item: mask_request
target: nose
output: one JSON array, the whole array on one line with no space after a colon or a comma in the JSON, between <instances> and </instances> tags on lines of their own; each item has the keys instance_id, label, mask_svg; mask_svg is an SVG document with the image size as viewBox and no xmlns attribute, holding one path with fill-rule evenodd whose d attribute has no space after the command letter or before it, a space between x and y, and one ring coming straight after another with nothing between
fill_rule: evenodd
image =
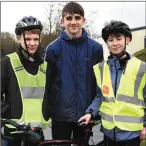
<instances>
[{"instance_id":1,"label":"nose","mask_svg":"<svg viewBox=\"0 0 146 146\"><path fill-rule=\"evenodd\" d=\"M73 18L71 21L71 24L75 24L76 21L74 17Z\"/></svg>"},{"instance_id":2,"label":"nose","mask_svg":"<svg viewBox=\"0 0 146 146\"><path fill-rule=\"evenodd\" d=\"M33 45L31 46L35 45L35 41L33 40L31 40L30 43L30 45Z\"/></svg>"},{"instance_id":3,"label":"nose","mask_svg":"<svg viewBox=\"0 0 146 146\"><path fill-rule=\"evenodd\" d=\"M117 44L117 40L113 39L113 45L116 46Z\"/></svg>"}]
</instances>

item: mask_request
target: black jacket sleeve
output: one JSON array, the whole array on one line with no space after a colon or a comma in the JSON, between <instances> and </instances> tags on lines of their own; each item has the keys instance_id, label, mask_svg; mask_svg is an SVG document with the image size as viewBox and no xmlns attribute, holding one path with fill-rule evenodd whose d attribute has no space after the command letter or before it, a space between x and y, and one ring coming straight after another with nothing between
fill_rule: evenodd
<instances>
[{"instance_id":1,"label":"black jacket sleeve","mask_svg":"<svg viewBox=\"0 0 146 146\"><path fill-rule=\"evenodd\" d=\"M7 111L9 107L9 99L5 98L8 96L5 96L7 92L8 88L8 75L9 77L8 72L8 64L9 58L6 56L2 58L1 61L1 114L2 118L4 117L8 117L6 116L7 112Z\"/></svg>"}]
</instances>

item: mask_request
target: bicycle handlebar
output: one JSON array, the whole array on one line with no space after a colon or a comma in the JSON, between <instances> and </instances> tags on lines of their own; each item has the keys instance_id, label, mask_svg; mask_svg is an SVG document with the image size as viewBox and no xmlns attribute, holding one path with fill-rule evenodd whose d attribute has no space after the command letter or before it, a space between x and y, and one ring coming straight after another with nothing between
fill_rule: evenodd
<instances>
[{"instance_id":1,"label":"bicycle handlebar","mask_svg":"<svg viewBox=\"0 0 146 146\"><path fill-rule=\"evenodd\" d=\"M19 124L16 122L9 119L1 119L1 128L3 127L7 127L6 124L9 124L15 127L18 134L18 135L22 136L26 136L27 140L28 141L30 141L28 142L32 144L30 145L36 145L40 143L40 142L44 140L44 137L40 134L41 133L39 132L43 130L39 127L30 127L30 125L22 124L24 125ZM88 125L83 125L81 126L86 126L87 128L92 129L92 127L100 123L100 119L99 117L95 119L89 121ZM2 134L2 130L1 133L1 137L2 139L11 140L15 140L13 136L12 135L10 136L6 136Z\"/></svg>"},{"instance_id":2,"label":"bicycle handlebar","mask_svg":"<svg viewBox=\"0 0 146 146\"><path fill-rule=\"evenodd\" d=\"M39 130L41 130L41 128L39 127L35 127L31 128L30 125L26 125L26 124L21 125L14 121L6 119L1 119L1 128L4 127L6 127L6 124L9 124L15 127L18 134L22 136L27 136L27 140L31 143L35 143L35 144L40 142L42 139L42 135L41 135L37 133L35 133ZM1 138L8 140L16 140L11 136L5 136L1 131Z\"/></svg>"},{"instance_id":3,"label":"bicycle handlebar","mask_svg":"<svg viewBox=\"0 0 146 146\"><path fill-rule=\"evenodd\" d=\"M18 129L16 130L26 130L24 126L22 126L14 121L7 119L1 119L1 125L3 126L7 124L9 124L15 127L16 128Z\"/></svg>"}]
</instances>

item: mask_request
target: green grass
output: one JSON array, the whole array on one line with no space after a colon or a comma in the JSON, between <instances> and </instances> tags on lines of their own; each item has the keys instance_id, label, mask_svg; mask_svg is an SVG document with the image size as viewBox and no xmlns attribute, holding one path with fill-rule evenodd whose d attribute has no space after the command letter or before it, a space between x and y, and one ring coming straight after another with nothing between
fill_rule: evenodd
<instances>
[{"instance_id":1,"label":"green grass","mask_svg":"<svg viewBox=\"0 0 146 146\"><path fill-rule=\"evenodd\" d=\"M143 141L142 141L140 146L146 146L146 140L145 140Z\"/></svg>"}]
</instances>

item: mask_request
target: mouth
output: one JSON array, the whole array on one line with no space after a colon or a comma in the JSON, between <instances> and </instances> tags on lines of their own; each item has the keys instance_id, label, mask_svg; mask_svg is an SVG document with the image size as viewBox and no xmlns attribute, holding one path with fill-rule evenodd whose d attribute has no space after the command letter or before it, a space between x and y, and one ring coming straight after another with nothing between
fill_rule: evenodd
<instances>
[{"instance_id":1,"label":"mouth","mask_svg":"<svg viewBox=\"0 0 146 146\"><path fill-rule=\"evenodd\" d=\"M112 47L113 51L116 51L120 49L118 48L113 48Z\"/></svg>"},{"instance_id":2,"label":"mouth","mask_svg":"<svg viewBox=\"0 0 146 146\"><path fill-rule=\"evenodd\" d=\"M72 30L78 30L78 27L71 27Z\"/></svg>"},{"instance_id":3,"label":"mouth","mask_svg":"<svg viewBox=\"0 0 146 146\"><path fill-rule=\"evenodd\" d=\"M74 25L69 26L72 28L78 28L78 26Z\"/></svg>"},{"instance_id":4,"label":"mouth","mask_svg":"<svg viewBox=\"0 0 146 146\"><path fill-rule=\"evenodd\" d=\"M31 51L37 50L36 49L36 48L27 48Z\"/></svg>"}]
</instances>

